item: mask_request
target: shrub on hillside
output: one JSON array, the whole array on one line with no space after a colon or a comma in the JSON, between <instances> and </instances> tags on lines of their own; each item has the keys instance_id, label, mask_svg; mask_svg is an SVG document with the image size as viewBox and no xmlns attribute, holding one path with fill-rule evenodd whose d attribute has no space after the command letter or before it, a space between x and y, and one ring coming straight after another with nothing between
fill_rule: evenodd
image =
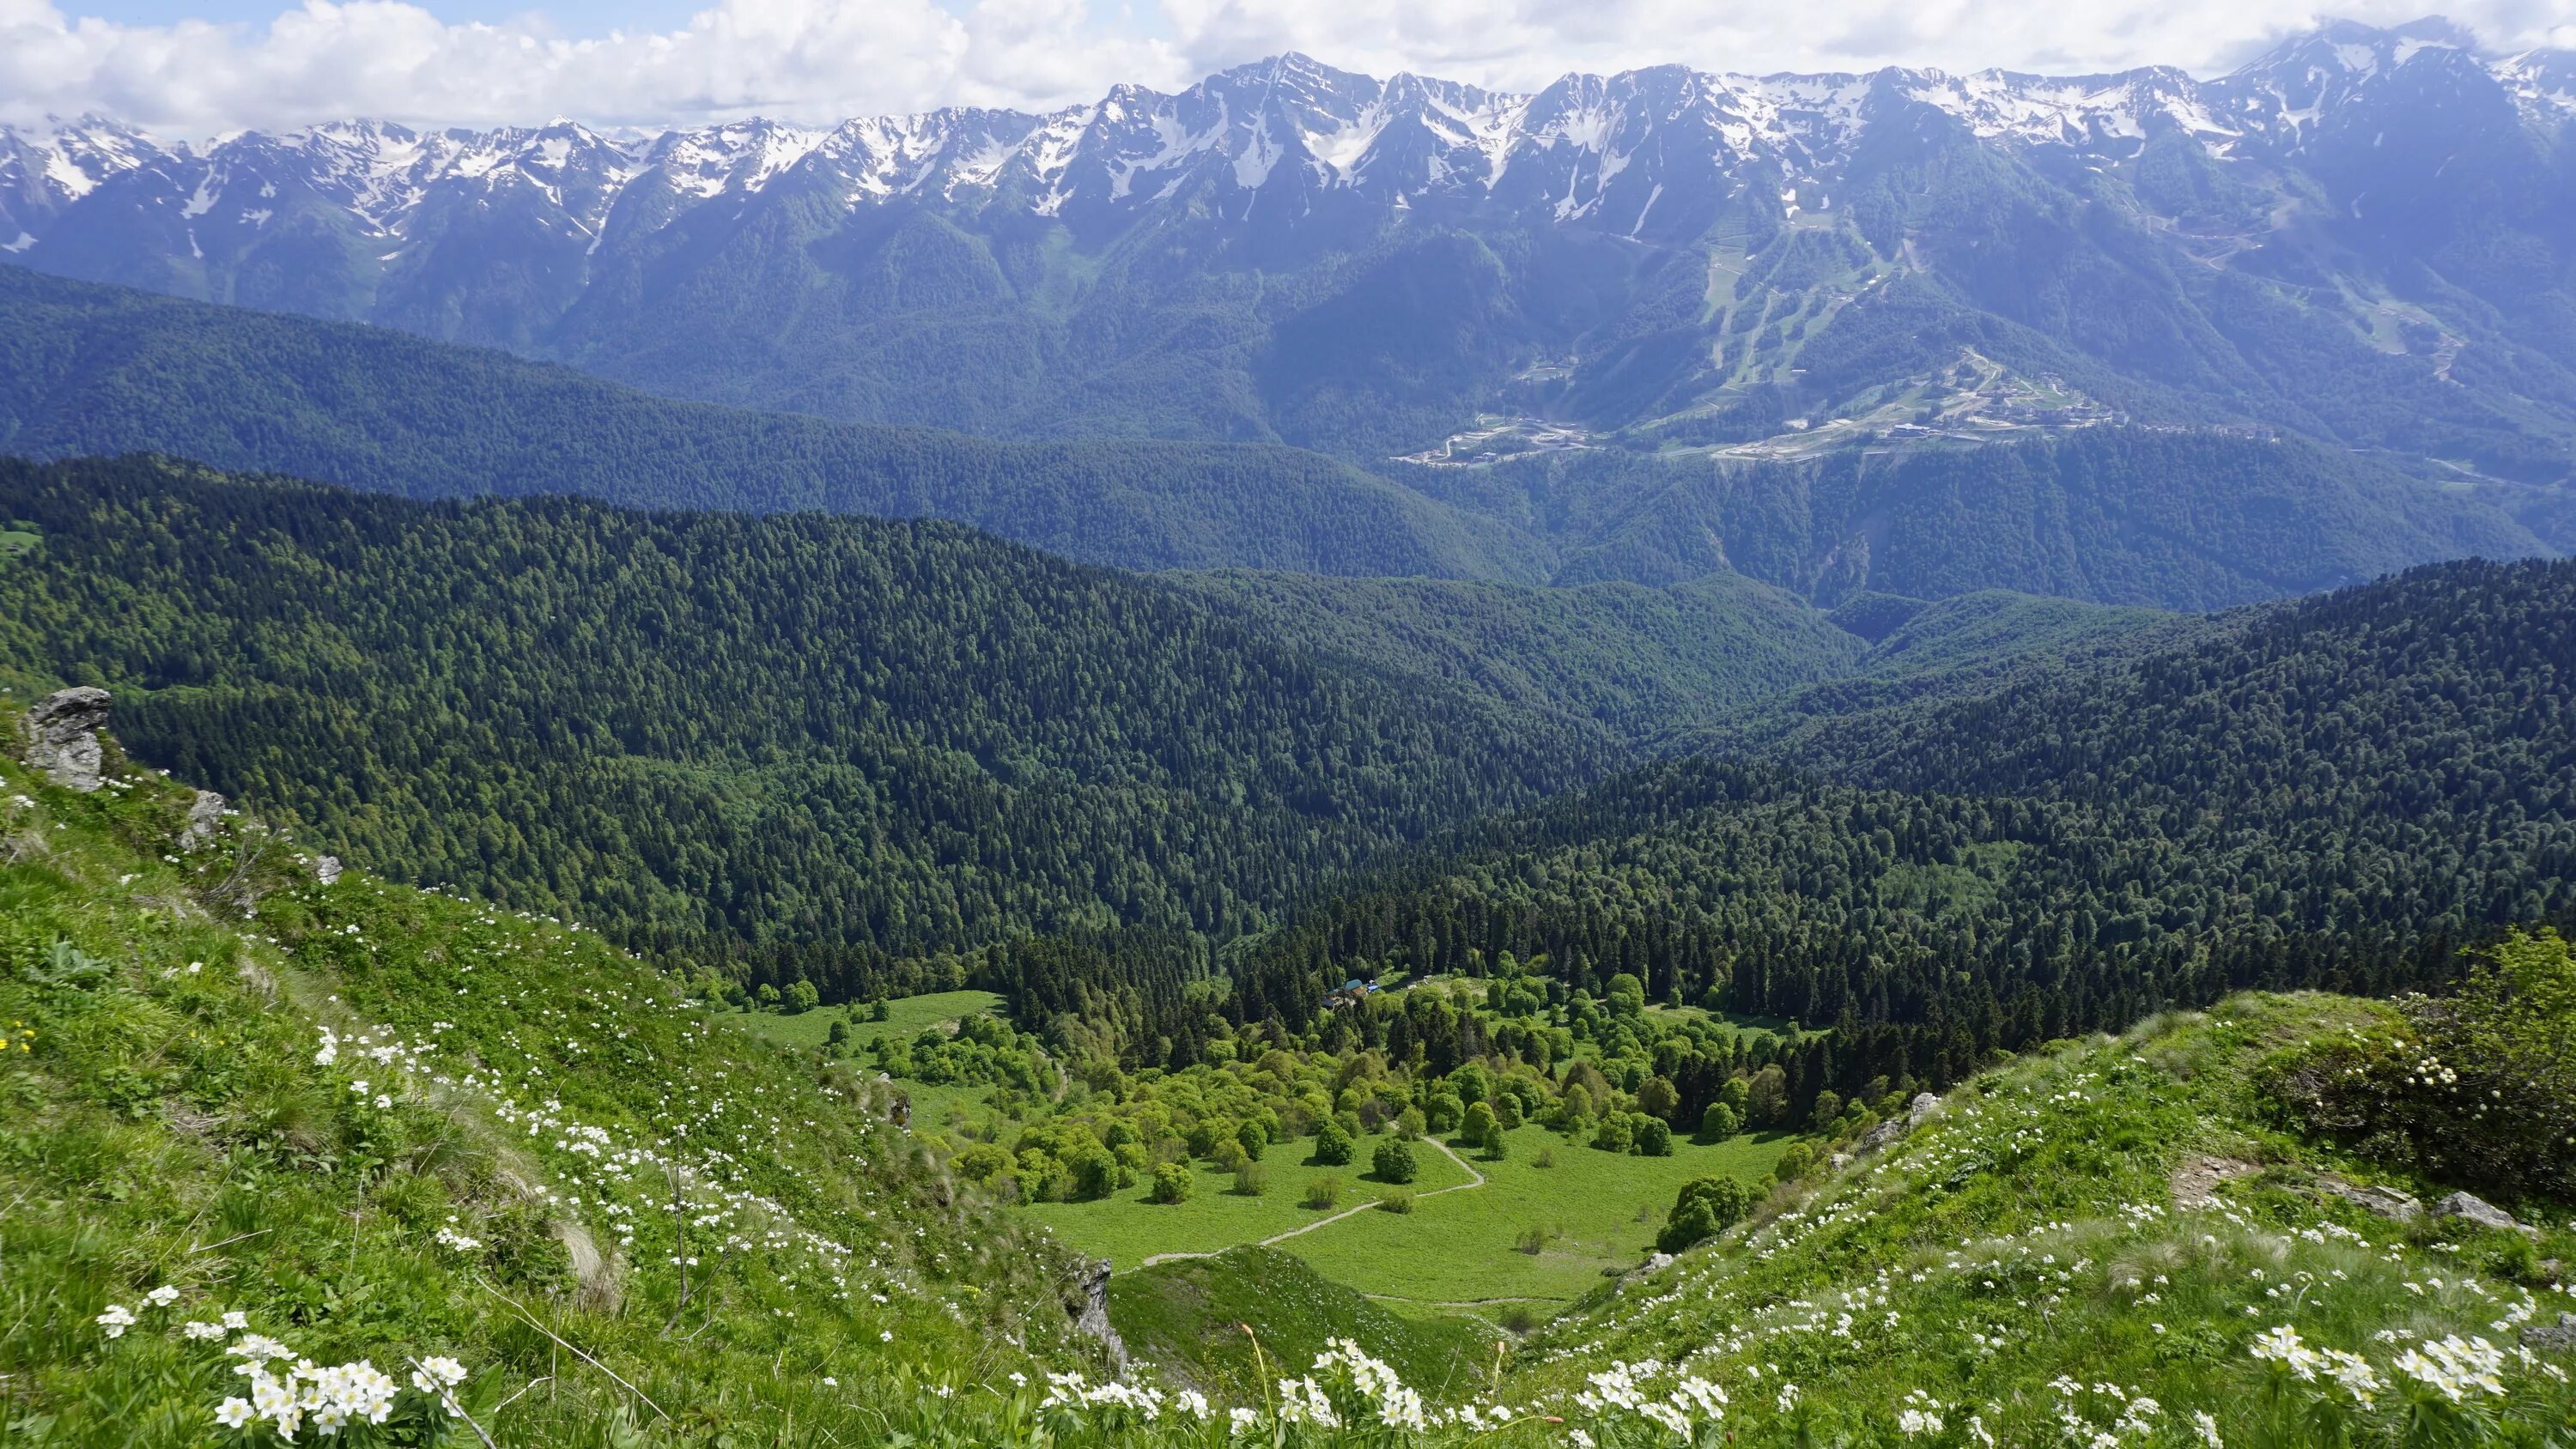
<instances>
[{"instance_id":1,"label":"shrub on hillside","mask_svg":"<svg viewBox=\"0 0 2576 1449\"><path fill-rule=\"evenodd\" d=\"M1318 1128L1313 1160L1323 1165L1334 1166L1346 1165L1351 1162L1354 1150L1351 1136L1337 1123L1327 1122Z\"/></svg>"},{"instance_id":2,"label":"shrub on hillside","mask_svg":"<svg viewBox=\"0 0 2576 1449\"><path fill-rule=\"evenodd\" d=\"M1721 1100L1710 1104L1703 1115L1698 1135L1703 1142L1718 1142L1734 1136L1741 1130L1741 1118L1737 1110Z\"/></svg>"},{"instance_id":3,"label":"shrub on hillside","mask_svg":"<svg viewBox=\"0 0 2576 1449\"><path fill-rule=\"evenodd\" d=\"M1382 1181L1400 1184L1412 1183L1418 1174L1418 1161L1410 1144L1400 1138L1381 1143L1373 1155L1373 1174Z\"/></svg>"},{"instance_id":4,"label":"shrub on hillside","mask_svg":"<svg viewBox=\"0 0 2576 1449\"><path fill-rule=\"evenodd\" d=\"M1499 1124L1493 1109L1486 1102L1478 1101L1467 1107L1460 1135L1469 1146L1483 1148L1491 1146L1499 1137Z\"/></svg>"},{"instance_id":5,"label":"shrub on hillside","mask_svg":"<svg viewBox=\"0 0 2576 1449\"><path fill-rule=\"evenodd\" d=\"M1303 1200L1306 1207L1319 1210L1330 1209L1337 1205L1342 1184L1336 1175L1327 1174L1309 1181Z\"/></svg>"},{"instance_id":6,"label":"shrub on hillside","mask_svg":"<svg viewBox=\"0 0 2576 1449\"><path fill-rule=\"evenodd\" d=\"M1177 1204L1188 1200L1191 1187L1191 1173L1186 1165L1178 1163L1163 1163L1154 1168L1150 1201L1161 1204Z\"/></svg>"},{"instance_id":7,"label":"shrub on hillside","mask_svg":"<svg viewBox=\"0 0 2576 1449\"><path fill-rule=\"evenodd\" d=\"M2359 1031L2275 1055L2260 1071L2264 1087L2302 1126L2383 1160L2402 1164L2435 1179L2511 1196L2576 1197L2576 953L2557 931L2545 928L2535 933L2517 931L2476 957L2459 991L2447 999L2407 998L2399 1004L2407 1025L2399 1031Z\"/></svg>"},{"instance_id":8,"label":"shrub on hillside","mask_svg":"<svg viewBox=\"0 0 2576 1449\"><path fill-rule=\"evenodd\" d=\"M1816 1160L1814 1150L1807 1142L1792 1142L1782 1153L1775 1165L1774 1175L1777 1180L1784 1183L1793 1182L1807 1174L1814 1166Z\"/></svg>"},{"instance_id":9,"label":"shrub on hillside","mask_svg":"<svg viewBox=\"0 0 2576 1449\"><path fill-rule=\"evenodd\" d=\"M1694 1179L1683 1186L1657 1242L1663 1252L1675 1253L1726 1230L1742 1219L1752 1204L1752 1190L1738 1178L1714 1175Z\"/></svg>"}]
</instances>

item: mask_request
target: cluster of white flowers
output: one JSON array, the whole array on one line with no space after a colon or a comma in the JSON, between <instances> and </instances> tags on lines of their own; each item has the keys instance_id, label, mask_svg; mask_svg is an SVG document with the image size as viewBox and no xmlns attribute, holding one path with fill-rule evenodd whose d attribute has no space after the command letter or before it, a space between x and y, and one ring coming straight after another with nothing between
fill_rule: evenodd
<instances>
[{"instance_id":1,"label":"cluster of white flowers","mask_svg":"<svg viewBox=\"0 0 2576 1449\"><path fill-rule=\"evenodd\" d=\"M271 1373L267 1358L246 1356L236 1371L248 1378L249 1396L226 1398L215 1412L218 1422L229 1428L243 1428L255 1418L268 1420L282 1439L292 1440L307 1418L325 1436L333 1435L352 1421L381 1425L391 1416L399 1386L366 1360L326 1368L302 1358L281 1373ZM262 1339L257 1345L264 1350L279 1347ZM231 1352L244 1353L239 1344Z\"/></svg>"},{"instance_id":2,"label":"cluster of white flowers","mask_svg":"<svg viewBox=\"0 0 2576 1449\"><path fill-rule=\"evenodd\" d=\"M479 1252L483 1245L481 1241L452 1227L443 1225L434 1232L434 1239L442 1246L458 1253L469 1254ZM451 1225L458 1220L452 1215L448 1220Z\"/></svg>"},{"instance_id":3,"label":"cluster of white flowers","mask_svg":"<svg viewBox=\"0 0 2576 1449\"><path fill-rule=\"evenodd\" d=\"M2115 1449L2123 1444L2142 1443L2155 1438L2162 1407L2156 1399L2115 1383L2097 1382L2089 1386L2062 1375L2047 1386L2060 1397L2056 1415L2066 1439L2093 1449ZM2109 1400L2111 1417L2107 1425L2098 1425L2089 1418L2084 1402L2088 1396L2097 1401Z\"/></svg>"},{"instance_id":4,"label":"cluster of white flowers","mask_svg":"<svg viewBox=\"0 0 2576 1449\"><path fill-rule=\"evenodd\" d=\"M1322 1383L1333 1388L1346 1388L1359 1402L1352 1407L1370 1412L1382 1427L1418 1432L1426 1428L1428 1422L1420 1395L1404 1384L1392 1367L1366 1353L1352 1339L1336 1338L1315 1358L1307 1384Z\"/></svg>"},{"instance_id":5,"label":"cluster of white flowers","mask_svg":"<svg viewBox=\"0 0 2576 1449\"><path fill-rule=\"evenodd\" d=\"M1608 1369L1587 1375L1588 1388L1577 1393L1576 1404L1589 1414L1607 1419L1624 1413L1652 1422L1686 1442L1693 1438L1695 1425L1719 1423L1731 1400L1722 1388L1699 1375L1679 1374L1673 1388L1658 1397L1645 1384L1666 1372L1666 1366L1654 1359L1638 1363L1616 1362ZM1785 1390L1794 1396L1794 1387Z\"/></svg>"},{"instance_id":6,"label":"cluster of white flowers","mask_svg":"<svg viewBox=\"0 0 2576 1449\"><path fill-rule=\"evenodd\" d=\"M2455 1334L2438 1341L2426 1343L2421 1350L2408 1348L2395 1359L2396 1370L2435 1390L2455 1405L2464 1401L2475 1391L2501 1397L2506 1391L2499 1376L2503 1366L2503 1354L2482 1337L2463 1340Z\"/></svg>"},{"instance_id":7,"label":"cluster of white flowers","mask_svg":"<svg viewBox=\"0 0 2576 1449\"><path fill-rule=\"evenodd\" d=\"M1908 1391L1900 1406L1898 1418L1900 1431L1908 1438L1926 1434L1940 1435L1945 1426L1943 1415L1944 1406L1922 1390Z\"/></svg>"},{"instance_id":8,"label":"cluster of white flowers","mask_svg":"<svg viewBox=\"0 0 2576 1449\"><path fill-rule=\"evenodd\" d=\"M1048 1373L1048 1389L1040 1404L1042 1408L1092 1410L1108 1408L1128 1411L1149 1424L1161 1416L1165 1395L1158 1389L1119 1382L1090 1384L1080 1372ZM1206 1400L1199 1396L1197 1401L1203 1410Z\"/></svg>"},{"instance_id":9,"label":"cluster of white flowers","mask_svg":"<svg viewBox=\"0 0 2576 1449\"><path fill-rule=\"evenodd\" d=\"M2463 1403L2476 1394L2503 1396L2507 1391L2500 1377L2506 1355L2482 1337L2464 1339L2454 1334L2401 1351L2392 1363L2396 1371L2440 1393L2452 1403ZM2248 1350L2257 1359L2277 1364L2301 1382L2330 1377L2365 1409L2374 1406L2385 1385L2377 1369L2363 1356L2334 1349L2319 1350L2306 1345L2294 1329L2284 1324L2258 1335ZM2383 1330L2383 1340L2393 1337Z\"/></svg>"},{"instance_id":10,"label":"cluster of white flowers","mask_svg":"<svg viewBox=\"0 0 2576 1449\"><path fill-rule=\"evenodd\" d=\"M226 1428L240 1429L259 1419L271 1423L280 1437L291 1441L308 1420L326 1437L355 1421L381 1425L391 1416L400 1386L365 1359L326 1368L298 1355L277 1339L250 1330L247 1313L225 1310L217 1320L189 1320L177 1325L180 1336L189 1342L212 1342L239 1335L223 1352L240 1361L233 1371L247 1380L247 1396L226 1397L216 1410L216 1420ZM460 1411L452 1390L467 1377L463 1365L453 1358L435 1357L420 1361L412 1384L451 1413ZM112 1303L96 1320L108 1338L119 1338L140 1321L134 1308ZM171 1308L184 1296L178 1286L162 1285L143 1295L140 1306L151 1311Z\"/></svg>"}]
</instances>

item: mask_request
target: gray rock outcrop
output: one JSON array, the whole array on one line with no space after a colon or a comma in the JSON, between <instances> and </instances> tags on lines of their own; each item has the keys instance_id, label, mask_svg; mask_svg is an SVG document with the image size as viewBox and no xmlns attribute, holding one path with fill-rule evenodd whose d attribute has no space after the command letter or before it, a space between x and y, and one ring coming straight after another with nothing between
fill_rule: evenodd
<instances>
[{"instance_id":1,"label":"gray rock outcrop","mask_svg":"<svg viewBox=\"0 0 2576 1449\"><path fill-rule=\"evenodd\" d=\"M2484 1228L2510 1231L2523 1229L2523 1225L2506 1212L2465 1191L2452 1193L2436 1202L2430 1212L2435 1219L2461 1218Z\"/></svg>"},{"instance_id":2,"label":"gray rock outcrop","mask_svg":"<svg viewBox=\"0 0 2576 1449\"><path fill-rule=\"evenodd\" d=\"M2411 1195L2389 1187L2357 1185L2330 1175L2319 1179L2319 1186L2323 1191L2385 1219L2397 1222L2412 1222L2422 1215L2421 1203Z\"/></svg>"},{"instance_id":3,"label":"gray rock outcrop","mask_svg":"<svg viewBox=\"0 0 2576 1449\"><path fill-rule=\"evenodd\" d=\"M1129 1355L1108 1316L1108 1288L1112 1271L1112 1261L1105 1258L1088 1262L1082 1269L1076 1284L1080 1300L1072 1307L1076 1331L1102 1342L1121 1371L1129 1367Z\"/></svg>"},{"instance_id":4,"label":"gray rock outcrop","mask_svg":"<svg viewBox=\"0 0 2576 1449\"><path fill-rule=\"evenodd\" d=\"M29 766L44 771L55 785L83 792L100 789L104 749L98 734L108 722L111 695L107 690L86 685L57 691L32 705L24 717L22 728L25 737L23 758Z\"/></svg>"},{"instance_id":5,"label":"gray rock outcrop","mask_svg":"<svg viewBox=\"0 0 2576 1449\"><path fill-rule=\"evenodd\" d=\"M183 853L190 853L211 844L222 819L226 804L225 797L213 791L197 790L176 843Z\"/></svg>"}]
</instances>

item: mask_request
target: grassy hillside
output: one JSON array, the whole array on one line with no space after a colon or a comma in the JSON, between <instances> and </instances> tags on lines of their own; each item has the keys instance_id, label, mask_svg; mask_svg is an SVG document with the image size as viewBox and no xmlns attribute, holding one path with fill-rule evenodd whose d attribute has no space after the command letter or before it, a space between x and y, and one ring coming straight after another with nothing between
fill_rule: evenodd
<instances>
[{"instance_id":1,"label":"grassy hillside","mask_svg":"<svg viewBox=\"0 0 2576 1449\"><path fill-rule=\"evenodd\" d=\"M129 460L51 465L0 462L0 514L36 522L46 546L0 573L0 662L33 673L108 684L124 695L123 729L137 753L300 823L321 843L398 877L458 885L615 928L630 942L730 941L760 953L759 979L810 977L834 995L877 995L886 954L960 948L1035 929L1142 923L1233 936L1378 849L1596 776L1618 752L1595 728L1498 710L1431 685L1403 689L1264 641L1242 623L1145 582L1062 562L946 523L630 512L575 499L434 504Z\"/></svg>"},{"instance_id":2,"label":"grassy hillside","mask_svg":"<svg viewBox=\"0 0 2576 1449\"><path fill-rule=\"evenodd\" d=\"M2293 1131L2272 1086L2282 1067L2335 1040L2405 1036L2410 1023L2385 1005L2331 996L2238 996L2206 1015L2163 1015L2120 1038L2071 1042L1970 1084L1927 1127L1661 1274L1621 1284L1529 1346L1537 1379L1570 1390L1621 1361L1654 1398L1679 1374L1707 1379L1733 1396L1726 1427L1755 1443L1932 1437L1936 1442L2034 1443L2107 1434L2115 1443L2544 1443L2576 1426L2564 1263L2576 1242L2567 1202L2532 1201L2532 1235L2421 1214L2397 1223L2358 1204L2356 1188L2395 1188L2429 1204L2443 1187Z\"/></svg>"},{"instance_id":3,"label":"grassy hillside","mask_svg":"<svg viewBox=\"0 0 2576 1449\"><path fill-rule=\"evenodd\" d=\"M880 1121L886 1095L845 1063L755 1038L592 934L351 873L326 884L296 849L238 816L183 842L192 795L108 748L105 789L76 795L0 759L0 1019L9 1023L11 1112L0 1135L0 1229L11 1248L0 1349L14 1434L38 1444L174 1446L277 1439L235 1360L312 1361L303 1429L354 1444L906 1443L948 1449L1301 1444L1651 1444L1690 1441L2053 1443L2073 1424L2122 1444L2549 1443L2576 1428L2565 1266L2576 1239L2547 1134L2576 1131L2564 1061L2548 1065L2576 974L2562 942L2524 941L2496 984L2442 1005L2255 995L2046 1051L1979 1076L1879 1153L1779 1188L1750 1219L1659 1272L1624 1278L1498 1360L1476 1322L1400 1317L1294 1263L1239 1251L1112 1282L1110 1316L1149 1360L1114 1386L1098 1349L1067 1326L1068 1258L954 1181L924 1146ZM2533 1230L2374 1214L2362 1190L2431 1201L2467 1172ZM2485 1115L2486 1083L2532 1070L2524 1113ZM2428 1047L2477 1101L2423 1080ZM2370 1081L2367 1100L2300 1086ZM2435 1156L2392 1153L2418 1127Z\"/></svg>"},{"instance_id":4,"label":"grassy hillside","mask_svg":"<svg viewBox=\"0 0 2576 1449\"><path fill-rule=\"evenodd\" d=\"M213 306L0 267L0 451L42 457L153 451L246 471L283 473L424 498L575 493L632 506L948 517L1084 561L1132 567L1263 567L1346 574L1537 578L1540 568L1511 529L1449 509L1334 460L1289 448L1143 441L1012 444L925 429L874 426L668 400L579 373L385 329Z\"/></svg>"},{"instance_id":5,"label":"grassy hillside","mask_svg":"<svg viewBox=\"0 0 2576 1449\"><path fill-rule=\"evenodd\" d=\"M460 1406L505 1443L604 1443L727 1432L866 1435L884 1424L869 1402L918 1392L922 1377L996 1378L1041 1356L1079 1362L1060 1299L1070 1264L1036 1235L958 1193L931 1158L882 1120L882 1095L854 1071L816 1070L708 1014L683 988L587 932L350 872L325 885L293 846L244 817L183 843L192 795L110 748L106 788L76 795L0 758L0 1021L9 1022L9 1108L0 1131L0 1229L10 1248L0 1352L14 1434L46 1444L197 1445L220 1440L214 1411L243 1384L228 1371L226 1314L324 1365L363 1358L402 1381L413 1358L461 1360ZM407 1391L397 1424L419 1433L431 1401Z\"/></svg>"},{"instance_id":6,"label":"grassy hillside","mask_svg":"<svg viewBox=\"0 0 2576 1449\"><path fill-rule=\"evenodd\" d=\"M1352 1339L1429 1394L1454 1399L1487 1381L1501 1365L1506 1334L1472 1318L1402 1314L1316 1272L1301 1258L1285 1251L1247 1247L1116 1276L1110 1290L1109 1316L1131 1352L1152 1361L1162 1372L1237 1402L1257 1401L1270 1386L1265 1370L1303 1366L1338 1338Z\"/></svg>"}]
</instances>

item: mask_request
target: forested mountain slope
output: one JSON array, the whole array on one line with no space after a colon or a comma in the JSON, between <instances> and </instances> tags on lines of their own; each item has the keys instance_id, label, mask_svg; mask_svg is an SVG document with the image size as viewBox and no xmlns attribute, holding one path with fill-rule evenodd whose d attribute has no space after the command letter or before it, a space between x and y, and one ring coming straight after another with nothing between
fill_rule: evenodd
<instances>
[{"instance_id":1,"label":"forested mountain slope","mask_svg":"<svg viewBox=\"0 0 2576 1449\"><path fill-rule=\"evenodd\" d=\"M1407 688L1315 661L1151 583L1069 564L944 523L635 512L569 499L428 504L135 459L50 465L0 462L0 517L33 525L41 544L0 568L0 660L24 673L111 685L136 752L297 823L314 839L393 874L577 916L639 942L710 942L796 953L797 968L855 990L887 954L965 947L1026 930L1139 923L1234 935L1381 848L1596 778L1620 753L1597 725L1502 711L1429 683Z\"/></svg>"},{"instance_id":2,"label":"forested mountain slope","mask_svg":"<svg viewBox=\"0 0 2576 1449\"><path fill-rule=\"evenodd\" d=\"M2534 533L2488 494L2434 486L2383 462L2290 439L2102 427L2064 438L1837 452L1792 459L1591 451L1471 468L1383 463L1374 474L1308 451L1215 443L1018 443L675 402L492 351L443 345L396 331L209 306L0 268L0 448L34 457L148 451L422 497L569 492L640 506L947 517L1089 562L1141 568L1247 567L1321 574L1668 584L1736 572L1830 607L1863 590L1932 598L1991 588L2157 607L2199 609L2313 591L2438 558L2541 554L2576 539Z\"/></svg>"},{"instance_id":3,"label":"forested mountain slope","mask_svg":"<svg viewBox=\"0 0 2576 1449\"><path fill-rule=\"evenodd\" d=\"M1417 579L1337 579L1277 573L1170 574L1174 585L1247 609L1268 628L1309 648L1407 678L1436 678L1519 708L1551 710L1597 721L1632 744L1709 721L1807 683L1841 677L1859 666L1869 646L1793 595L1727 572L1664 588L1621 583L1558 588Z\"/></svg>"},{"instance_id":4,"label":"forested mountain slope","mask_svg":"<svg viewBox=\"0 0 2576 1449\"><path fill-rule=\"evenodd\" d=\"M2465 556L2518 557L2576 550L2576 535L2540 505L2556 495L2532 489L2443 487L2380 459L2299 439L2200 430L2110 426L1973 446L1923 440L1784 455L1558 452L1476 468L1387 465L1383 472L1423 493L1544 540L1557 582L1621 579L1665 583L1730 569L1831 606L1865 590L1931 599L1990 588L2124 605L2201 610L2355 584L2415 564Z\"/></svg>"},{"instance_id":5,"label":"forested mountain slope","mask_svg":"<svg viewBox=\"0 0 2576 1449\"><path fill-rule=\"evenodd\" d=\"M283 473L422 498L574 492L629 506L949 517L1084 561L1141 568L1255 566L1333 573L1537 578L1542 569L1509 528L1451 510L1317 454L1276 447L1132 442L1009 444L921 429L865 426L673 401L493 351L439 344L397 331L198 304L0 267L0 450L37 457L159 451L234 469Z\"/></svg>"},{"instance_id":6,"label":"forested mountain slope","mask_svg":"<svg viewBox=\"0 0 2576 1449\"><path fill-rule=\"evenodd\" d=\"M2431 567L2351 591L2259 609L2170 649L2013 684L1991 698L1934 699L1795 734L1765 762L1670 761L1464 834L1461 845L1315 911L1264 943L1237 975L1240 1013L1310 1020L1326 988L1374 967L1471 971L1508 953L1596 996L1615 972L1638 976L1650 995L1835 1025L1797 1088L1809 1095L1886 1074L1954 1080L1987 1053L2095 1027L2121 1027L2165 1003L2211 1001L2230 986L2311 984L2372 993L2441 978L2457 943L2514 923L2576 913L2576 734L2567 722L2576 626L2576 564L2468 564Z\"/></svg>"},{"instance_id":7,"label":"forested mountain slope","mask_svg":"<svg viewBox=\"0 0 2576 1449\"><path fill-rule=\"evenodd\" d=\"M2564 941L2516 937L2452 1000L2404 1004L2251 996L1993 1069L1945 1100L1856 1099L1817 1134L1861 1154L1846 1168L1792 1145L1767 1196L1696 1179L1674 1206L1682 1259L1621 1278L1519 1347L1449 1328L1442 1354L1351 1293L1231 1258L1187 1278L1193 1293L1260 1295L1246 1373L1214 1375L1199 1343L1235 1303L1179 1301L1171 1274L1136 1346L1164 1362L1121 1365L1071 1317L1098 1278L961 1181L932 1141L905 1131L893 1089L842 1060L747 1037L682 981L622 955L595 933L328 868L247 816L207 815L195 790L137 766L108 738L87 791L0 750L0 978L14 1105L0 1171L15 1309L0 1338L18 1436L77 1449L179 1449L235 1439L366 1444L905 1443L936 1449L1196 1449L1241 1438L1330 1449L1652 1443L1684 1433L1768 1449L1826 1441L2038 1442L2068 1429L2130 1443L2544 1442L2570 1422L2564 1162L2545 1135L2568 1125L2564 1025L2516 1005L2563 1002L2576 981ZM2357 1117L2320 1120L2299 1093L2319 1081L2361 1083ZM2468 1180L2531 1221L2423 1203ZM2487 1084L2511 1080L2527 1113L2487 1114ZM2464 1090L2421 1080L2428 1045ZM1357 1052L1306 1064L1383 1068ZM1494 1080L1472 1065L1441 1085Z\"/></svg>"},{"instance_id":8,"label":"forested mountain slope","mask_svg":"<svg viewBox=\"0 0 2576 1449\"><path fill-rule=\"evenodd\" d=\"M1986 689L2010 670L2054 668L2092 654L2138 649L2201 626L2199 617L1986 590L1937 601L1868 594L1829 614L1787 592L1727 571L1660 588L1621 583L1539 587L1480 581L1339 578L1266 572L1168 573L1165 582L1248 610L1261 624L1304 647L1406 680L1435 678L1512 708L1550 710L1597 722L1631 745L1658 751L1777 732L1808 712L1846 712L1888 700Z\"/></svg>"}]
</instances>

